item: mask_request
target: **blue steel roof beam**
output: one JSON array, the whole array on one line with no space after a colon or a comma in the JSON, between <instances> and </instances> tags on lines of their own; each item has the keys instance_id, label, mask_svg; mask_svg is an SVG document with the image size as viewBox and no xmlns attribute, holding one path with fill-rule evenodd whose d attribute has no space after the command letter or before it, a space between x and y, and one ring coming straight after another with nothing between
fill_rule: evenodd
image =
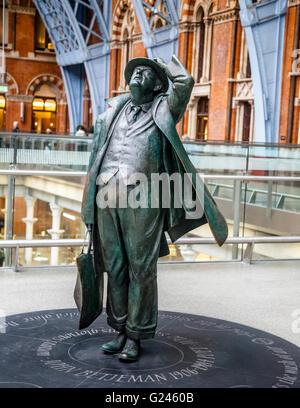
<instances>
[{"instance_id":1,"label":"blue steel roof beam","mask_svg":"<svg viewBox=\"0 0 300 408\"><path fill-rule=\"evenodd\" d=\"M78 24L84 31L88 32L88 36L84 39L86 44L88 44L89 39L92 34L102 40L100 41L108 42L110 39L109 31L107 29L105 20L98 5L97 1L93 0L89 0L89 3L81 0L74 0L74 6L73 11L76 18ZM86 9L88 9L93 12L93 16L88 26L81 20L80 22L77 14L79 5L80 5ZM98 26L101 35L93 30L94 25L96 18ZM95 44L92 45L95 46Z\"/></svg>"},{"instance_id":2,"label":"blue steel roof beam","mask_svg":"<svg viewBox=\"0 0 300 408\"><path fill-rule=\"evenodd\" d=\"M86 46L79 26L76 19L69 1L62 2L57 0L34 0L41 13L45 12L49 15L44 16L44 21L49 33L58 51L57 60L61 68L65 86L68 104L70 124L70 133L75 132L77 125L82 123L83 111L83 71L80 65L86 58ZM53 29L53 25L57 25L57 28Z\"/></svg>"},{"instance_id":3,"label":"blue steel roof beam","mask_svg":"<svg viewBox=\"0 0 300 408\"><path fill-rule=\"evenodd\" d=\"M88 3L81 0L76 0L76 5L78 8L78 4L82 4L84 6L89 8L94 11L94 8Z\"/></svg>"},{"instance_id":4,"label":"blue steel roof beam","mask_svg":"<svg viewBox=\"0 0 300 408\"><path fill-rule=\"evenodd\" d=\"M167 12L171 19L173 25L177 25L178 24L178 20L179 18L178 13L176 10L175 3L174 5L174 0L163 0L165 1L165 5Z\"/></svg>"},{"instance_id":5,"label":"blue steel roof beam","mask_svg":"<svg viewBox=\"0 0 300 408\"><path fill-rule=\"evenodd\" d=\"M58 62L59 63L60 56L63 51L62 49L61 51L59 44L58 45L58 40L53 22L52 18L53 16L53 10L46 12L44 3L42 2L36 1L35 3L38 11L45 25L46 26L50 37L55 49Z\"/></svg>"},{"instance_id":6,"label":"blue steel roof beam","mask_svg":"<svg viewBox=\"0 0 300 408\"><path fill-rule=\"evenodd\" d=\"M80 29L78 25L78 22L73 11L69 2L70 1L65 1L64 4L64 9L72 26L72 30L75 34L77 38L78 43L83 52L84 51L86 47L85 46L85 42Z\"/></svg>"},{"instance_id":7,"label":"blue steel roof beam","mask_svg":"<svg viewBox=\"0 0 300 408\"><path fill-rule=\"evenodd\" d=\"M79 26L83 28L88 33L86 38L85 39L85 43L87 44L91 34L97 37L102 41L103 41L103 37L89 28L82 24L83 23L78 22Z\"/></svg>"},{"instance_id":8,"label":"blue steel roof beam","mask_svg":"<svg viewBox=\"0 0 300 408\"><path fill-rule=\"evenodd\" d=\"M283 55L285 22L285 18L287 6L287 0L263 0L255 4L250 0L239 0L240 6L240 17L242 25L245 30L248 46L252 77L254 94L255 116L255 141L269 143L278 141L281 92L281 79Z\"/></svg>"},{"instance_id":9,"label":"blue steel roof beam","mask_svg":"<svg viewBox=\"0 0 300 408\"><path fill-rule=\"evenodd\" d=\"M83 99L84 85L84 64L75 64L72 65L61 67L61 70L65 86L68 105L69 117L70 129L70 133L75 133L76 129L78 125L83 123Z\"/></svg>"},{"instance_id":10,"label":"blue steel roof beam","mask_svg":"<svg viewBox=\"0 0 300 408\"><path fill-rule=\"evenodd\" d=\"M68 17L63 10L62 10L60 6L59 9L50 10L49 13L45 13L46 17L48 17L49 15L48 22L50 23L50 27L52 28L57 27L62 27L60 34L61 36L61 32L66 33L64 32L69 32L71 35L72 29L72 28L69 22L69 18Z\"/></svg>"},{"instance_id":11,"label":"blue steel roof beam","mask_svg":"<svg viewBox=\"0 0 300 408\"><path fill-rule=\"evenodd\" d=\"M50 27L48 20L48 16L52 14L52 11L50 11L46 12L43 8L42 4L44 3L36 1L35 0L37 11L38 9L39 14L41 17L45 25L48 29L49 34L52 40L53 33L51 29L52 27L51 25ZM54 45L55 48L55 43L56 42L52 41Z\"/></svg>"},{"instance_id":12,"label":"blue steel roof beam","mask_svg":"<svg viewBox=\"0 0 300 408\"><path fill-rule=\"evenodd\" d=\"M147 35L151 33L151 29L146 15L144 9L144 3L139 0L132 0L133 5L139 21L143 35L143 41L146 47L146 48L151 45L148 39L147 40Z\"/></svg>"},{"instance_id":13,"label":"blue steel roof beam","mask_svg":"<svg viewBox=\"0 0 300 408\"><path fill-rule=\"evenodd\" d=\"M67 0L34 0L37 7L41 15L55 48L56 52L57 61L61 68L64 80L67 96L70 119L70 131L73 132L78 124L82 123L83 77L80 73L80 64L84 63L88 80L92 102L93 114L94 120L105 108L105 104L104 100L108 95L109 55L109 51L111 7L111 1L87 0L84 2L80 0L75 0L71 3ZM95 33L91 24L87 27L83 25L84 21L78 21L75 12L78 14L79 5L84 10L88 9L90 14L96 15L98 26ZM88 35L99 35L98 28L100 32L102 42L87 46L85 37L85 31L90 32Z\"/></svg>"},{"instance_id":14,"label":"blue steel roof beam","mask_svg":"<svg viewBox=\"0 0 300 408\"><path fill-rule=\"evenodd\" d=\"M105 0L100 3L102 3L103 11L101 14L104 21L105 28L106 27L110 27L110 17L111 5L112 7L111 1ZM97 4L97 0L91 0L92 2ZM107 30L108 32L108 38L110 38L109 34L109 30Z\"/></svg>"},{"instance_id":15,"label":"blue steel roof beam","mask_svg":"<svg viewBox=\"0 0 300 408\"><path fill-rule=\"evenodd\" d=\"M76 16L78 9L78 2L75 3L74 12L75 16Z\"/></svg>"},{"instance_id":16,"label":"blue steel roof beam","mask_svg":"<svg viewBox=\"0 0 300 408\"><path fill-rule=\"evenodd\" d=\"M92 18L90 23L89 28L88 28L80 23L79 23L82 27L83 29L87 31L87 35L85 39L86 44L88 44L90 37L93 31L94 35L95 34L92 29L95 22L96 17L95 14L94 14ZM103 40L103 39L100 35L99 37L102 42Z\"/></svg>"},{"instance_id":17,"label":"blue steel roof beam","mask_svg":"<svg viewBox=\"0 0 300 408\"><path fill-rule=\"evenodd\" d=\"M52 41L57 54L57 61L60 66L62 66L79 63L83 61L85 53L85 44L81 33L75 18L74 19L73 11L68 1L64 1L63 6L61 1L57 0L34 0L36 7L42 18Z\"/></svg>"},{"instance_id":18,"label":"blue steel roof beam","mask_svg":"<svg viewBox=\"0 0 300 408\"><path fill-rule=\"evenodd\" d=\"M167 18L161 13L155 10L152 15L150 19L149 26L150 24L151 29L153 28L153 24L156 16L160 16L163 19L168 23L171 24L171 20Z\"/></svg>"},{"instance_id":19,"label":"blue steel roof beam","mask_svg":"<svg viewBox=\"0 0 300 408\"><path fill-rule=\"evenodd\" d=\"M152 28L154 20L157 15L159 16L170 24L172 23L170 18L166 17L165 15L160 12L159 13L158 7L160 6L161 2L161 0L156 0L154 4L154 6L150 6L149 4L144 1L143 2L144 7L145 7L151 11L152 13L149 23L149 27Z\"/></svg>"},{"instance_id":20,"label":"blue steel roof beam","mask_svg":"<svg viewBox=\"0 0 300 408\"><path fill-rule=\"evenodd\" d=\"M92 6L95 13L100 30L105 40L106 41L110 41L110 34L108 29L107 28L108 25L103 16L103 14L102 14L98 4L97 4L96 0L89 0ZM109 14L107 7L103 7L104 15L106 15L105 13ZM107 5L107 1L103 3Z\"/></svg>"},{"instance_id":21,"label":"blue steel roof beam","mask_svg":"<svg viewBox=\"0 0 300 408\"><path fill-rule=\"evenodd\" d=\"M155 14L160 15L160 16L171 24L177 24L178 20L178 14L174 5L173 1L171 0L171 2L168 0L156 0L154 6L150 6L147 2L143 1L143 5ZM166 16L159 12L158 8L162 1L164 1L165 7L168 15L168 19Z\"/></svg>"},{"instance_id":22,"label":"blue steel roof beam","mask_svg":"<svg viewBox=\"0 0 300 408\"><path fill-rule=\"evenodd\" d=\"M109 86L109 75L110 53L110 35L111 13L111 0L106 0L102 2L91 0L89 0L90 4L95 8L95 13L101 34L104 38L104 41L100 44L93 44L88 47L89 58L84 63L89 86L92 104L93 120L95 121L98 115L106 109L106 104L105 100L108 96Z\"/></svg>"},{"instance_id":23,"label":"blue steel roof beam","mask_svg":"<svg viewBox=\"0 0 300 408\"><path fill-rule=\"evenodd\" d=\"M152 30L147 17L145 8L150 9L151 6L142 0L132 0L133 5L142 30L144 44L147 50L147 54L149 58L159 57L163 58L168 62L171 58L172 54L177 54L178 27L178 14L173 0L163 0L168 15L170 19L170 24L158 30Z\"/></svg>"}]
</instances>

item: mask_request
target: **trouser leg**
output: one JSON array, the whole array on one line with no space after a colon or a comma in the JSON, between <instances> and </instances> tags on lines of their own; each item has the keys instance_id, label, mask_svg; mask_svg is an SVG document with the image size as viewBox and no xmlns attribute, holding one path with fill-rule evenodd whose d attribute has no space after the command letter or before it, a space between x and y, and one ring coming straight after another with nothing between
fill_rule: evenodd
<instances>
[{"instance_id":1,"label":"trouser leg","mask_svg":"<svg viewBox=\"0 0 300 408\"><path fill-rule=\"evenodd\" d=\"M128 263L124 246L117 210L113 208L98 208L97 213L97 219L101 244L104 263L108 278L107 299L106 307L108 324L116 330L119 331L124 331L127 318L128 292L129 279L128 270Z\"/></svg>"},{"instance_id":2,"label":"trouser leg","mask_svg":"<svg viewBox=\"0 0 300 408\"><path fill-rule=\"evenodd\" d=\"M160 240L163 229L164 213L162 209L142 208L133 209L129 207L125 209L119 209L120 223L123 235L124 245L126 250L129 266L128 310L128 314L126 322L126 332L128 336L134 339L142 339L153 338L157 324L157 263L160 246Z\"/></svg>"}]
</instances>

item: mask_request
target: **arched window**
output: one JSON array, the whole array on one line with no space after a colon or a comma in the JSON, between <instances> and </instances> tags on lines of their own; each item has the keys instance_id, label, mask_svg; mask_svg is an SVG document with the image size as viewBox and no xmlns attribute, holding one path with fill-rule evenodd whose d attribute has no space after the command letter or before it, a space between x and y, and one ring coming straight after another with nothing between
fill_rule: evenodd
<instances>
[{"instance_id":1,"label":"arched window","mask_svg":"<svg viewBox=\"0 0 300 408\"><path fill-rule=\"evenodd\" d=\"M204 13L202 7L200 7L197 14L197 39L198 39L197 43L198 51L198 59L197 57L198 63L197 82L200 82L203 74L204 58L205 35L205 26L203 18L204 18Z\"/></svg>"},{"instance_id":2,"label":"arched window","mask_svg":"<svg viewBox=\"0 0 300 408\"><path fill-rule=\"evenodd\" d=\"M192 65L192 73L197 83L206 83L210 80L211 60L212 50L213 28L213 22L211 16L213 5L211 5L208 11L204 12L204 10L201 6L195 11L193 16L194 22L193 24L194 28L193 32L194 34L193 47L193 51L194 55L192 57L193 62Z\"/></svg>"},{"instance_id":3,"label":"arched window","mask_svg":"<svg viewBox=\"0 0 300 408\"><path fill-rule=\"evenodd\" d=\"M49 131L54 132L56 131L56 111L57 107L56 100L56 95L48 84L44 83L38 88L34 94L34 98L32 104L32 129L38 133L49 132Z\"/></svg>"},{"instance_id":4,"label":"arched window","mask_svg":"<svg viewBox=\"0 0 300 408\"><path fill-rule=\"evenodd\" d=\"M8 12L7 8L5 8L4 13L4 19L5 17L4 24L5 29L4 36L4 44L7 45L8 43L8 27L9 23ZM3 45L3 6L1 3L0 13L0 44ZM0 2L2 3L4 2Z\"/></svg>"},{"instance_id":5,"label":"arched window","mask_svg":"<svg viewBox=\"0 0 300 408\"><path fill-rule=\"evenodd\" d=\"M192 39L192 47L189 46L189 41L187 41L188 47L188 59L191 63L191 72L196 81L196 83L193 89L189 104L187 125L183 132L183 136L187 135L190 139L207 140L208 136L209 104L209 98L211 85L209 81L210 77L213 33L213 20L211 14L213 10L213 2L205 1L200 2L191 0L187 3L189 6L186 16ZM199 3L203 4L199 6ZM187 66L189 70L189 64Z\"/></svg>"},{"instance_id":6,"label":"arched window","mask_svg":"<svg viewBox=\"0 0 300 408\"><path fill-rule=\"evenodd\" d=\"M202 97L198 99L197 110L197 118L196 139L198 140L207 140L208 120L209 101L208 97Z\"/></svg>"},{"instance_id":7,"label":"arched window","mask_svg":"<svg viewBox=\"0 0 300 408\"><path fill-rule=\"evenodd\" d=\"M124 75L125 68L128 62L133 56L132 38L133 30L133 18L131 9L125 4L122 14L124 15L121 28L121 33L118 46L117 46L119 50L118 54L120 55L120 69L119 76L120 74L119 89L121 92L126 90L126 84L125 80Z\"/></svg>"},{"instance_id":8,"label":"arched window","mask_svg":"<svg viewBox=\"0 0 300 408\"><path fill-rule=\"evenodd\" d=\"M233 99L233 109L236 109L235 120L236 122L234 140L240 142L253 142L254 138L254 115L253 92L253 87L251 77L251 70L248 50L245 32L242 28L239 56L239 69L237 75L236 82L235 95Z\"/></svg>"},{"instance_id":9,"label":"arched window","mask_svg":"<svg viewBox=\"0 0 300 408\"><path fill-rule=\"evenodd\" d=\"M39 14L36 14L35 19L35 49L38 50L44 51L46 50L50 51L54 51L54 48L48 33L42 19L41 18Z\"/></svg>"},{"instance_id":10,"label":"arched window","mask_svg":"<svg viewBox=\"0 0 300 408\"><path fill-rule=\"evenodd\" d=\"M129 34L127 29L125 29L123 35L123 39L124 43L123 47L124 59L124 66L126 66L129 60L130 47Z\"/></svg>"},{"instance_id":11,"label":"arched window","mask_svg":"<svg viewBox=\"0 0 300 408\"><path fill-rule=\"evenodd\" d=\"M240 58L239 67L238 78L242 79L243 78L251 78L251 69L249 55L247 43L246 36L244 29L242 29L241 39Z\"/></svg>"}]
</instances>

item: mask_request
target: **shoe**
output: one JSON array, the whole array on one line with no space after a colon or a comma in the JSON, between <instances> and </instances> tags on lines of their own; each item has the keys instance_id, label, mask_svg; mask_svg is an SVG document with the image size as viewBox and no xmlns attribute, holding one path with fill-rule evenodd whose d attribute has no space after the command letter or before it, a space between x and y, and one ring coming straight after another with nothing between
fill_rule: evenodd
<instances>
[{"instance_id":1,"label":"shoe","mask_svg":"<svg viewBox=\"0 0 300 408\"><path fill-rule=\"evenodd\" d=\"M125 333L119 333L116 338L109 342L102 345L102 350L106 353L112 354L119 353L123 348L127 338Z\"/></svg>"},{"instance_id":2,"label":"shoe","mask_svg":"<svg viewBox=\"0 0 300 408\"><path fill-rule=\"evenodd\" d=\"M129 338L127 338L126 343L122 351L119 356L119 359L125 361L135 361L138 359L140 350L140 341Z\"/></svg>"}]
</instances>

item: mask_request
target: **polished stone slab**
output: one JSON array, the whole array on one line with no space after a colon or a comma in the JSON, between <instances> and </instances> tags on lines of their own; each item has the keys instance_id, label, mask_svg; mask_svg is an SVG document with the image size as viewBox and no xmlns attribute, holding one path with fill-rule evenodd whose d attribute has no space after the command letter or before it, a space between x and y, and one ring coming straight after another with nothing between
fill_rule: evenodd
<instances>
[{"instance_id":1,"label":"polished stone slab","mask_svg":"<svg viewBox=\"0 0 300 408\"><path fill-rule=\"evenodd\" d=\"M8 316L0 328L0 388L46 387L65 388L73 387L94 388L161 388L167 388L254 387L279 387L298 388L300 384L298 369L300 362L300 349L287 341L265 332L230 322L202 316L162 311L159 312L159 322L156 338L142 342L142 356L137 362L131 363L120 362L117 355L104 355L100 345L114 337L114 331L107 326L104 313L86 330L78 330L78 312L74 309L60 309L35 312Z\"/></svg>"}]
</instances>

